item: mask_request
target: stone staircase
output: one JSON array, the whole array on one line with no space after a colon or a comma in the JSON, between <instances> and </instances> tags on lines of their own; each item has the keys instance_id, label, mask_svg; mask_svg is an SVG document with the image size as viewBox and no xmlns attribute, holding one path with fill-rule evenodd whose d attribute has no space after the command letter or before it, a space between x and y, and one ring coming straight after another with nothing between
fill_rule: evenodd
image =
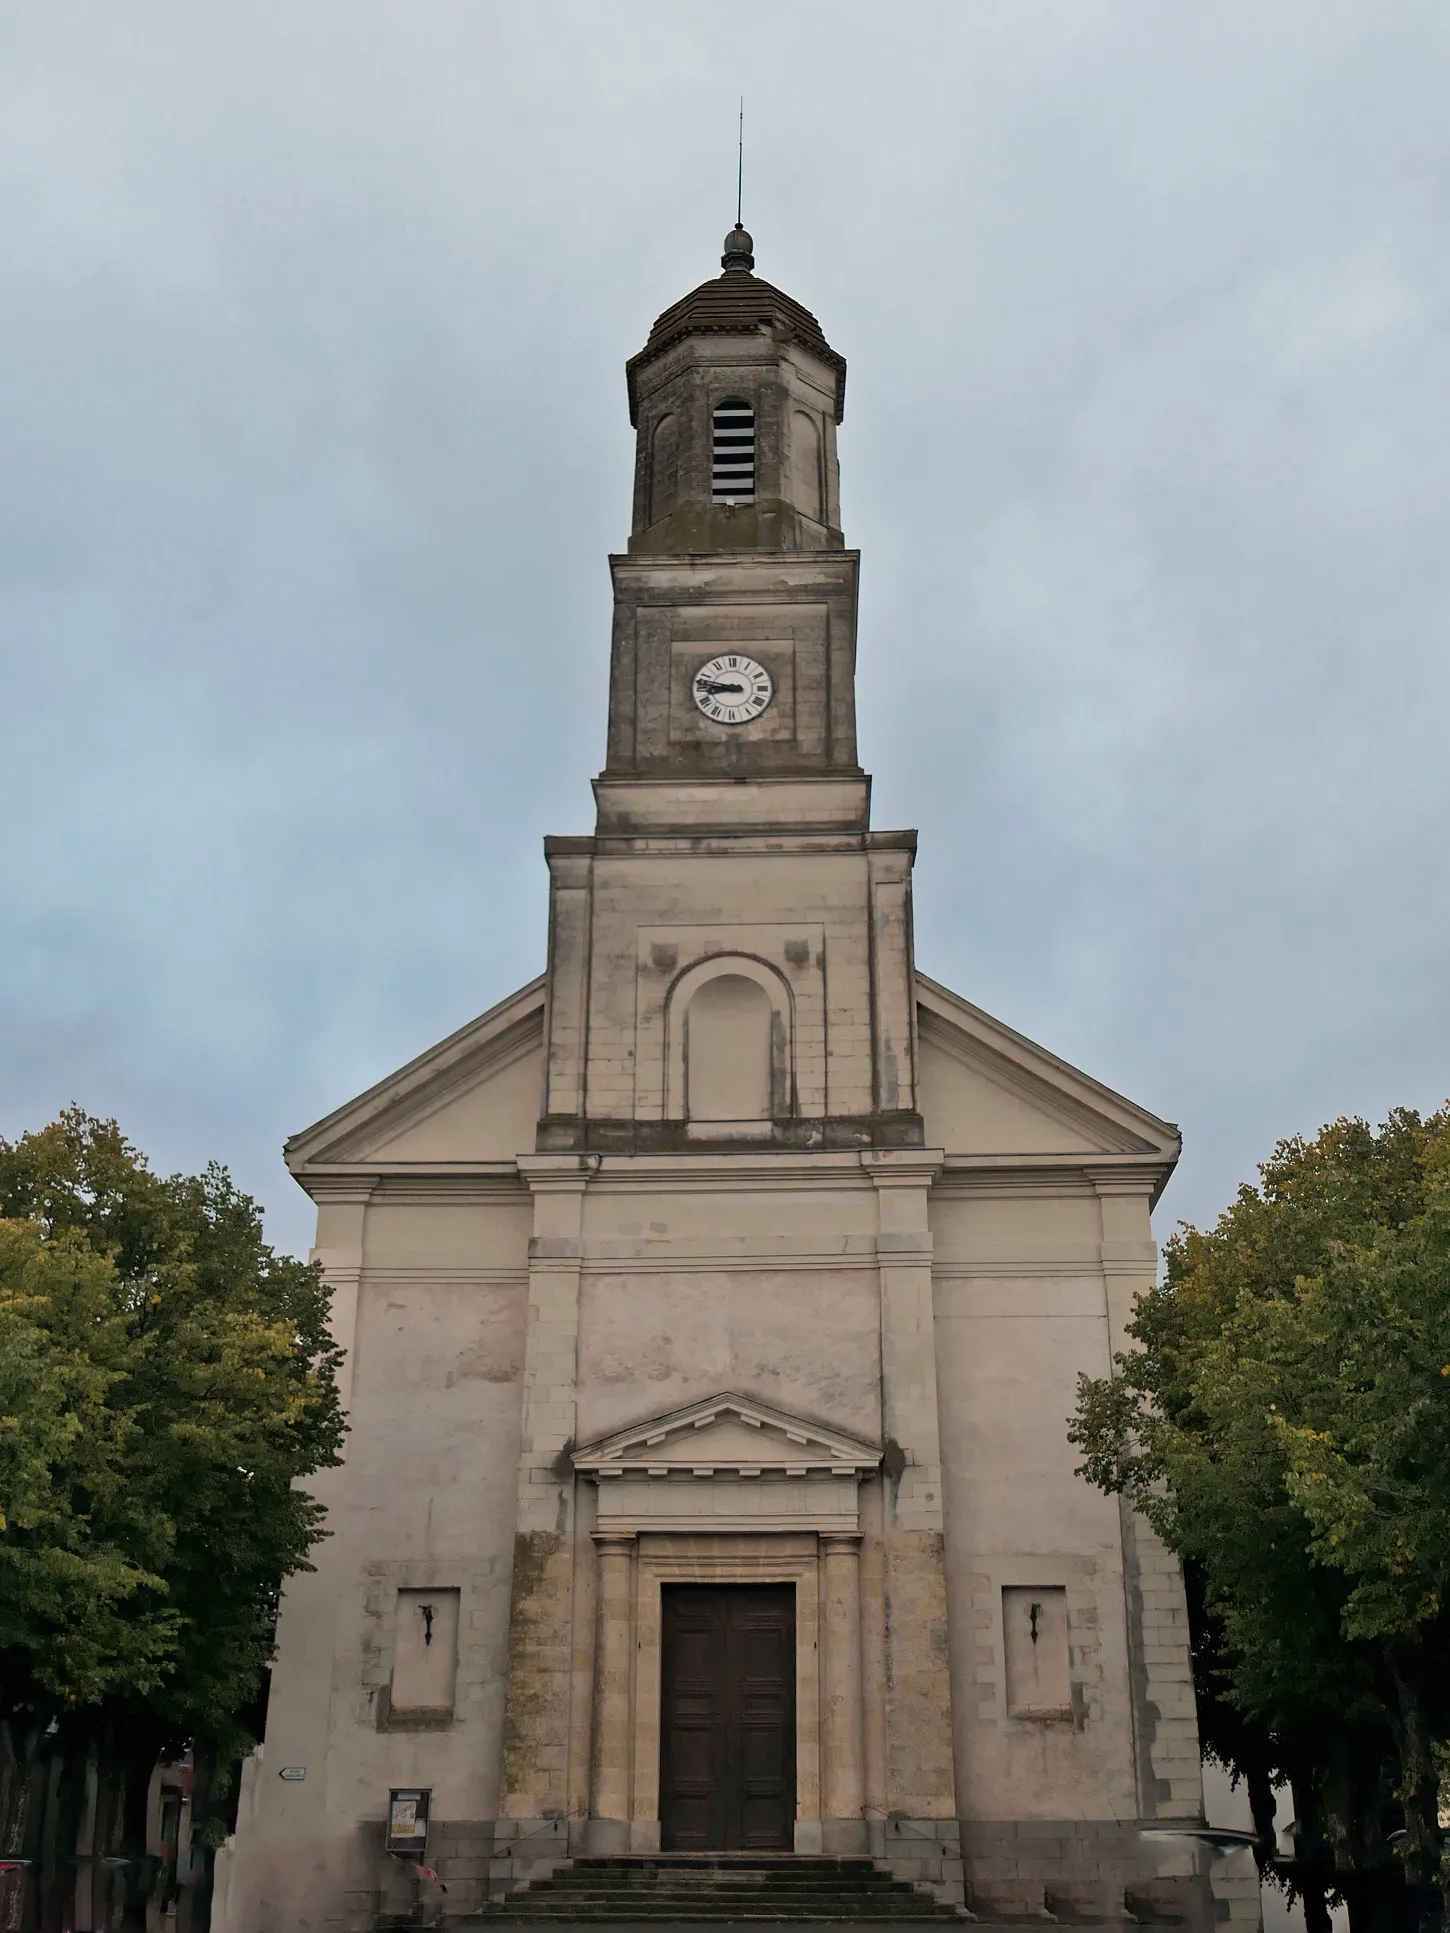
<instances>
[{"instance_id":1,"label":"stone staircase","mask_svg":"<svg viewBox=\"0 0 1450 1933\"><path fill-rule=\"evenodd\" d=\"M926 1891L896 1879L865 1856L737 1855L705 1853L580 1858L543 1879L531 1881L492 1904L484 1916L488 1922L641 1922L825 1921L892 1922L958 1921L959 1914Z\"/></svg>"}]
</instances>

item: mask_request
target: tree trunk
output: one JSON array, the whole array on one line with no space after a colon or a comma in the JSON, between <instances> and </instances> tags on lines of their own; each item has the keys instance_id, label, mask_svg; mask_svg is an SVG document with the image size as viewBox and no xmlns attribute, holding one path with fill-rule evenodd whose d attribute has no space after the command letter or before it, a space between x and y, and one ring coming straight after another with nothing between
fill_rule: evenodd
<instances>
[{"instance_id":1,"label":"tree trunk","mask_svg":"<svg viewBox=\"0 0 1450 1933\"><path fill-rule=\"evenodd\" d=\"M1416 1902L1418 1924L1424 1929L1440 1926L1441 1912L1437 1882L1439 1863L1438 1780L1424 1691L1423 1658L1418 1650L1407 1647L1391 1649L1387 1658L1394 1689L1400 1777L1396 1794L1403 1808L1405 1833L1403 1855L1406 1883Z\"/></svg>"},{"instance_id":2,"label":"tree trunk","mask_svg":"<svg viewBox=\"0 0 1450 1933\"><path fill-rule=\"evenodd\" d=\"M121 1872L107 1861L121 1844L122 1830L121 1812L124 1777L115 1759L113 1742L108 1729L103 1733L98 1768L96 1853L100 1857L101 1897L96 1933L117 1933L124 1904L124 1882Z\"/></svg>"},{"instance_id":3,"label":"tree trunk","mask_svg":"<svg viewBox=\"0 0 1450 1933\"><path fill-rule=\"evenodd\" d=\"M1287 1876L1302 1903L1307 1933L1332 1933L1333 1920L1328 1898L1332 1856L1325 1832L1325 1810L1320 1782L1312 1772L1294 1771L1290 1781L1296 1831L1293 1863Z\"/></svg>"},{"instance_id":4,"label":"tree trunk","mask_svg":"<svg viewBox=\"0 0 1450 1933\"><path fill-rule=\"evenodd\" d=\"M215 1814L216 1759L213 1743L208 1739L195 1739L193 1743L190 1866L189 1879L178 1906L177 1933L208 1933L214 1882L214 1849L208 1842L210 1825Z\"/></svg>"},{"instance_id":5,"label":"tree trunk","mask_svg":"<svg viewBox=\"0 0 1450 1933\"><path fill-rule=\"evenodd\" d=\"M1274 1855L1277 1806L1272 1777L1266 1761L1260 1761L1245 1769L1245 1779L1253 1827L1256 1837L1255 1857L1262 1878Z\"/></svg>"},{"instance_id":6,"label":"tree trunk","mask_svg":"<svg viewBox=\"0 0 1450 1933\"><path fill-rule=\"evenodd\" d=\"M63 1723L51 1743L50 1757L56 1769L49 1787L52 1817L47 1821L46 1839L48 1855L39 1904L39 1933L68 1933L74 1922L78 1843L84 1808L89 1740L75 1723Z\"/></svg>"},{"instance_id":7,"label":"tree trunk","mask_svg":"<svg viewBox=\"0 0 1450 1933\"><path fill-rule=\"evenodd\" d=\"M0 1854L19 1855L19 1837L16 1827L17 1793L22 1780L21 1761L14 1728L10 1718L0 1718Z\"/></svg>"},{"instance_id":8,"label":"tree trunk","mask_svg":"<svg viewBox=\"0 0 1450 1933\"><path fill-rule=\"evenodd\" d=\"M23 1933L31 1933L34 1926L43 1828L43 1762L41 1756L42 1728L33 1718L27 1722L12 1718L7 1727L12 1757L9 1778L9 1791L0 1829L4 1834L4 1851L30 1862L7 1881L10 1891L4 1896L6 1909Z\"/></svg>"},{"instance_id":9,"label":"tree trunk","mask_svg":"<svg viewBox=\"0 0 1450 1933\"><path fill-rule=\"evenodd\" d=\"M120 1832L115 1854L123 1860L119 1933L147 1933L147 1912L160 1862L150 1853L148 1845L150 1787L166 1732L145 1709L117 1712L109 1728L115 1770L121 1785L119 1806Z\"/></svg>"}]
</instances>

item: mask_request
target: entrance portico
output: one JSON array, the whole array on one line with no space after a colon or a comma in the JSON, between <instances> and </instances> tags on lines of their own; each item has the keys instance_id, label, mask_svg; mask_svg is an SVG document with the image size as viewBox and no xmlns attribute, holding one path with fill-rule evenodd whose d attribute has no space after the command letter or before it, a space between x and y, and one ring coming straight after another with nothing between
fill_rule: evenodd
<instances>
[{"instance_id":1,"label":"entrance portico","mask_svg":"<svg viewBox=\"0 0 1450 1933\"><path fill-rule=\"evenodd\" d=\"M644 1423L575 1454L574 1468L596 1486L597 1613L592 1691L593 1729L587 1844L590 1852L659 1851L669 1833L669 1794L662 1786L671 1691L667 1594L681 1586L789 1590L793 1597L792 1831L785 1845L799 1852L867 1851L864 1685L878 1681L885 1637L879 1603L863 1630L860 1571L862 1501L878 1478L881 1448L729 1394ZM725 1697L740 1696L742 1686L722 1685ZM864 1670L868 1651L878 1670Z\"/></svg>"}]
</instances>

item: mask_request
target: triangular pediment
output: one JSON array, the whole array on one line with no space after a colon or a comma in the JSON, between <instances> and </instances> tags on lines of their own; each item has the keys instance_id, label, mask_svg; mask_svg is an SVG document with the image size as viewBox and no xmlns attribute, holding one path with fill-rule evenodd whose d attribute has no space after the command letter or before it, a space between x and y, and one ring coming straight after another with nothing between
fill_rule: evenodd
<instances>
[{"instance_id":1,"label":"triangular pediment","mask_svg":"<svg viewBox=\"0 0 1450 1933\"><path fill-rule=\"evenodd\" d=\"M928 1145L944 1148L949 1156L1135 1156L1172 1166L1181 1146L1177 1128L1066 1063L924 975L918 974L919 1098Z\"/></svg>"},{"instance_id":2,"label":"triangular pediment","mask_svg":"<svg viewBox=\"0 0 1450 1933\"><path fill-rule=\"evenodd\" d=\"M864 1476L880 1466L881 1447L727 1392L648 1420L577 1451L572 1458L577 1471L603 1479L623 1475L712 1474L830 1474Z\"/></svg>"},{"instance_id":3,"label":"triangular pediment","mask_svg":"<svg viewBox=\"0 0 1450 1933\"><path fill-rule=\"evenodd\" d=\"M445 1169L512 1160L534 1146L541 1091L544 985L542 976L342 1107L288 1141L284 1152L290 1171L305 1183L308 1174L338 1166L354 1169L371 1165L389 1171L411 1168Z\"/></svg>"}]
</instances>

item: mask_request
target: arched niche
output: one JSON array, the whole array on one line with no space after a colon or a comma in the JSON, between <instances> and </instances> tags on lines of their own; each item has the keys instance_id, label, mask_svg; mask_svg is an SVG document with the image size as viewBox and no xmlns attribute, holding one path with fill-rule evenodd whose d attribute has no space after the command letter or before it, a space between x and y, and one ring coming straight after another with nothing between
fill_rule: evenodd
<instances>
[{"instance_id":1,"label":"arched niche","mask_svg":"<svg viewBox=\"0 0 1450 1933\"><path fill-rule=\"evenodd\" d=\"M671 992L666 1015L667 1118L687 1120L693 1133L756 1136L768 1135L774 1119L793 1113L793 1017L791 991L781 976L766 964L748 955L720 955L701 962L681 975Z\"/></svg>"},{"instance_id":2,"label":"arched niche","mask_svg":"<svg viewBox=\"0 0 1450 1933\"><path fill-rule=\"evenodd\" d=\"M791 419L791 499L798 510L814 521L824 522L824 499L820 432L816 420L807 411L794 410Z\"/></svg>"},{"instance_id":3,"label":"arched niche","mask_svg":"<svg viewBox=\"0 0 1450 1933\"><path fill-rule=\"evenodd\" d=\"M673 509L679 495L679 428L677 415L670 410L660 418L653 431L650 444L650 459L648 485L648 521L653 524Z\"/></svg>"}]
</instances>

